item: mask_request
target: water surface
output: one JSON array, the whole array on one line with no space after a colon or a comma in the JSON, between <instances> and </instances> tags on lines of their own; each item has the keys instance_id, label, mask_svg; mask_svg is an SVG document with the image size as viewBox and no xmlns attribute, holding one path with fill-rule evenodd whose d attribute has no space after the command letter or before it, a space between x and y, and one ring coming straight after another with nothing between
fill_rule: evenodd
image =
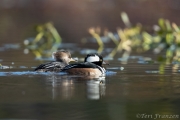
<instances>
[{"instance_id":1,"label":"water surface","mask_svg":"<svg viewBox=\"0 0 180 120\"><path fill-rule=\"evenodd\" d=\"M111 60L109 60L110 66L106 66L107 73L105 78L96 79L78 76L71 76L64 73L39 73L33 72L34 67L46 61L35 60L33 54L26 55L22 54L22 50L13 50L15 49L6 51L6 54L4 52L0 52L1 56L3 54L1 58L1 64L8 66L12 69L0 69L0 119L50 119L85 120L83 119L90 120L94 119L101 120L128 120L144 118L153 119L157 118L156 114L161 116L157 119L161 119L162 115L179 115L180 111L179 107L180 93L179 69L173 69L174 64L166 66L163 72L159 70L161 64L157 63L148 63L141 61L138 56L131 55L133 59L130 59L127 64L122 64L118 57ZM8 53L19 56L20 57L13 58L7 54ZM72 56L76 56L75 52ZM84 55L80 55L81 58ZM143 59L143 56L139 57Z\"/></svg>"}]
</instances>

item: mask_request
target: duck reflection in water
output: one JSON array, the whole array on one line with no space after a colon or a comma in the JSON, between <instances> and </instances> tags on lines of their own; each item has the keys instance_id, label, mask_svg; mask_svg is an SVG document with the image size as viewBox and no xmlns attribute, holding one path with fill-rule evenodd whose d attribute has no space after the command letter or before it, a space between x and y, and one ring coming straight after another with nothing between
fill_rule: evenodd
<instances>
[{"instance_id":1,"label":"duck reflection in water","mask_svg":"<svg viewBox=\"0 0 180 120\"><path fill-rule=\"evenodd\" d=\"M86 94L87 98L93 100L97 100L101 98L103 96L105 96L105 92L106 88L105 83L105 77L95 78L84 77L74 76L60 75L62 76L56 75L55 74L50 77L48 77L46 83L52 87L52 98L53 100L60 99L65 100L69 99L76 98L79 94ZM79 92L79 91L83 91L80 93ZM80 84L82 85L77 85ZM83 89L85 88L86 90Z\"/></svg>"},{"instance_id":2,"label":"duck reflection in water","mask_svg":"<svg viewBox=\"0 0 180 120\"><path fill-rule=\"evenodd\" d=\"M105 88L106 90L105 82L105 78L103 77L104 78L95 79L97 80L93 79L89 80L86 81L87 85L87 98L93 100L97 100L101 98L103 96L105 96Z\"/></svg>"}]
</instances>

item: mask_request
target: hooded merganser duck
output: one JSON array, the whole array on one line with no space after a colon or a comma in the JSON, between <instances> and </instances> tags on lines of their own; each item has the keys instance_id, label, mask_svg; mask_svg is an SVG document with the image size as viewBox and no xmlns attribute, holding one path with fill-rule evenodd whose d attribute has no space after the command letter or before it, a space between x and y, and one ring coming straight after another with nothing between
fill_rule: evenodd
<instances>
[{"instance_id":1,"label":"hooded merganser duck","mask_svg":"<svg viewBox=\"0 0 180 120\"><path fill-rule=\"evenodd\" d=\"M102 64L107 64L103 61L103 57L97 54L89 54L85 57L84 62L85 63L81 63L73 64L69 65L63 68L62 71L66 72L70 74L77 75L82 75L97 76L102 76L104 75L106 71L102 66Z\"/></svg>"},{"instance_id":2,"label":"hooded merganser duck","mask_svg":"<svg viewBox=\"0 0 180 120\"><path fill-rule=\"evenodd\" d=\"M42 72L58 72L62 70L65 66L69 65L69 62L73 61L77 61L77 59L75 59L71 58L71 55L69 51L64 50L60 50L56 52L53 52L52 54L52 58L56 60L54 61L39 65L36 69L35 67L35 71Z\"/></svg>"}]
</instances>

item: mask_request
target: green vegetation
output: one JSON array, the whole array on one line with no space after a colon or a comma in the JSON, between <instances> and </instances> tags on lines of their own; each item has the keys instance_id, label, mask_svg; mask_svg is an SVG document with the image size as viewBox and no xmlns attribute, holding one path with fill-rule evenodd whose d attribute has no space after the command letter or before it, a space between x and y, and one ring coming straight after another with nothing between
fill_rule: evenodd
<instances>
[{"instance_id":1,"label":"green vegetation","mask_svg":"<svg viewBox=\"0 0 180 120\"><path fill-rule=\"evenodd\" d=\"M50 23L46 23L41 25L37 25L36 29L37 33L37 35L31 40L25 40L24 43L26 47L26 51L30 50L31 51L35 54L36 58L41 58L43 56L50 56L52 53L53 52L57 50L62 41L62 40L59 34L55 28L52 23L48 22Z\"/></svg>"},{"instance_id":2,"label":"green vegetation","mask_svg":"<svg viewBox=\"0 0 180 120\"><path fill-rule=\"evenodd\" d=\"M120 39L118 41L112 32L108 32L105 37L109 37L115 44L115 46L116 46L108 56L113 58L116 54L118 52L123 52L123 54L122 59L123 57L126 61L132 51L140 52L153 51L154 53L159 55L158 61L163 63L180 62L180 28L175 23L171 23L167 20L162 18L158 20L158 25L153 26L153 33L151 33L151 34L144 30L142 25L141 24L137 24L133 26L132 26L126 13L122 11L121 16L122 20L126 26L127 27L123 29L121 28L117 29L117 33ZM104 48L104 44L98 41L102 41L101 38L100 34L95 33L92 29L90 33L90 30L89 33L96 39L98 44L99 44L99 50L100 48L102 52ZM163 55L160 54L163 53Z\"/></svg>"},{"instance_id":3,"label":"green vegetation","mask_svg":"<svg viewBox=\"0 0 180 120\"><path fill-rule=\"evenodd\" d=\"M168 64L172 62L176 63L180 63L180 28L174 23L172 23L165 19L159 19L157 25L153 26L153 31L150 33L145 30L141 24L132 25L126 13L122 12L120 15L126 27L124 28L118 28L116 34L118 38L111 32L107 30L104 30L104 36L102 36L102 33L101 28L97 27L98 28L90 28L88 32L92 35L92 37L96 40L99 47L97 50L98 53L102 53L103 49L105 49L105 46L103 42L102 37L106 37L112 40L112 41L115 45L115 47L107 56L113 58L118 52L122 53L122 60L127 61L132 51L136 51L136 52L140 53L148 51L153 51L153 53L158 55L160 56L156 59L160 62L164 64ZM25 40L24 43L26 47L26 49L31 51L35 54L36 58L40 58L43 56L49 56L52 52L57 50L62 41L61 37L60 36L55 28L52 23L48 23L40 25L39 24L36 28L37 34L32 40Z\"/></svg>"}]
</instances>

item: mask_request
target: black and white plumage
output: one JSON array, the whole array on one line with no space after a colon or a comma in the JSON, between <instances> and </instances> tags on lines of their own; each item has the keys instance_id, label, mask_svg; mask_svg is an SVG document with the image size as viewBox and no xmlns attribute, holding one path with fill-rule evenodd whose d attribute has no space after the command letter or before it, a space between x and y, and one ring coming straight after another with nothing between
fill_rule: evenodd
<instances>
[{"instance_id":1,"label":"black and white plumage","mask_svg":"<svg viewBox=\"0 0 180 120\"><path fill-rule=\"evenodd\" d=\"M61 71L66 65L69 65L61 62L52 61L54 62L50 62L43 64L39 65L36 69L35 67L35 71L44 72L49 72L47 71L53 72L51 71L57 72Z\"/></svg>"},{"instance_id":2,"label":"black and white plumage","mask_svg":"<svg viewBox=\"0 0 180 120\"><path fill-rule=\"evenodd\" d=\"M89 62L93 63L102 67L102 64L107 64L103 61L103 57L102 56L97 54L98 53L93 53L95 54L89 54L85 57L84 62Z\"/></svg>"},{"instance_id":3,"label":"black and white plumage","mask_svg":"<svg viewBox=\"0 0 180 120\"><path fill-rule=\"evenodd\" d=\"M67 66L62 69L62 71L64 71L70 74L83 75L90 75L97 76L95 75L101 76L99 75L104 75L106 71L102 66L102 64L105 64L105 62L103 62L103 60L102 56L101 56L97 54L89 54L85 57L84 62L85 63L72 64Z\"/></svg>"},{"instance_id":4,"label":"black and white plumage","mask_svg":"<svg viewBox=\"0 0 180 120\"><path fill-rule=\"evenodd\" d=\"M52 56L56 61L49 62L44 64L39 65L36 69L35 67L35 71L44 72L49 72L47 71L54 72L59 72L66 66L70 64L68 63L72 61L76 61L76 60L71 58L71 55L69 51L64 50L60 50L56 52L53 52Z\"/></svg>"}]
</instances>

